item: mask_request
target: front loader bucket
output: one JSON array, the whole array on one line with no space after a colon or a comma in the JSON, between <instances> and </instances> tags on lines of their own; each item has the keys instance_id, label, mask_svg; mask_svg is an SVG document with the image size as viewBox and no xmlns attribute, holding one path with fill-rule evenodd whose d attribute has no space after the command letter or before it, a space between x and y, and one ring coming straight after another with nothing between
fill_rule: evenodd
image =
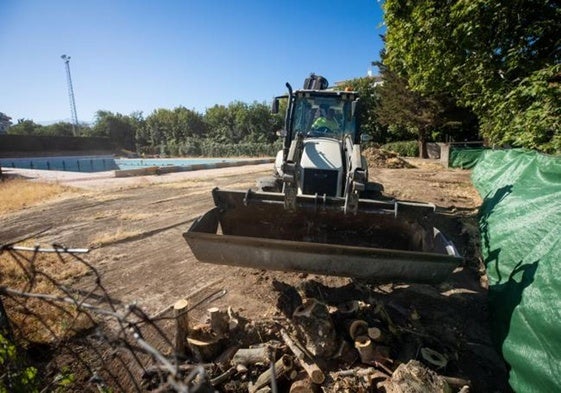
<instances>
[{"instance_id":1,"label":"front loader bucket","mask_svg":"<svg viewBox=\"0 0 561 393\"><path fill-rule=\"evenodd\" d=\"M407 202L360 200L357 214L344 214L344 198L297 196L297 210L291 211L284 208L284 195L277 193L230 191L215 189L213 195L216 206L195 221L184 235L196 258L201 262L249 267L259 269L305 272L317 274L351 277L370 281L435 282L443 281L462 260L452 243L430 224L430 217L434 211L434 205Z\"/></svg>"}]
</instances>

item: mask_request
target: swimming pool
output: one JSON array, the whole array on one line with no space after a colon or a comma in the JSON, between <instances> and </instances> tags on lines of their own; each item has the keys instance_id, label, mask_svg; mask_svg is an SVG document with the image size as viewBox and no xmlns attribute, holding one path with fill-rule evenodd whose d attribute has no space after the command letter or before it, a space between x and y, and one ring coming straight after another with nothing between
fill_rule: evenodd
<instances>
[{"instance_id":1,"label":"swimming pool","mask_svg":"<svg viewBox=\"0 0 561 393\"><path fill-rule=\"evenodd\" d=\"M0 158L0 167L6 167L26 169L51 170L78 172L98 172L116 170L122 170L153 167L164 167L171 166L178 167L226 162L236 162L240 159L210 158L182 158L136 159L116 158L107 154L106 156L75 156L53 157L11 158Z\"/></svg>"},{"instance_id":2,"label":"swimming pool","mask_svg":"<svg viewBox=\"0 0 561 393\"><path fill-rule=\"evenodd\" d=\"M116 164L120 170L149 167L184 166L189 166L203 164L211 164L225 162L235 162L241 159L208 158L173 158L165 159L161 158L159 159L115 159Z\"/></svg>"}]
</instances>

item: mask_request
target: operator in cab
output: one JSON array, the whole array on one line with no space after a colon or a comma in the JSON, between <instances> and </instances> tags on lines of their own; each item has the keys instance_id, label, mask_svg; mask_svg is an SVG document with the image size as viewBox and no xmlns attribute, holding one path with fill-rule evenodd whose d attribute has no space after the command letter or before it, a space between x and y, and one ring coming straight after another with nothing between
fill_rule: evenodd
<instances>
[{"instance_id":1,"label":"operator in cab","mask_svg":"<svg viewBox=\"0 0 561 393\"><path fill-rule=\"evenodd\" d=\"M323 108L323 107L318 109L320 113L318 118L313 122L312 126L312 130L317 130L325 132L340 133L340 127L335 117L335 110L332 108L327 108Z\"/></svg>"}]
</instances>

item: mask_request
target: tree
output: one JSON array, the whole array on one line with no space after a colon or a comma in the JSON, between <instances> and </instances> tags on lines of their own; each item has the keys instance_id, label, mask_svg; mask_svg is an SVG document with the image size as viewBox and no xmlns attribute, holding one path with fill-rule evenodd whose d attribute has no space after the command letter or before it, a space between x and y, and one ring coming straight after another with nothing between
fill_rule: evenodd
<instances>
[{"instance_id":1,"label":"tree","mask_svg":"<svg viewBox=\"0 0 561 393\"><path fill-rule=\"evenodd\" d=\"M520 146L539 148L546 151L561 151L558 141L560 131L553 112L548 108L559 103L555 83L550 82L557 71L561 58L561 48L559 32L561 28L561 8L558 2L543 0L515 1L499 0L491 2L484 0L451 0L443 2L435 0L414 1L386 0L384 6L386 27L386 57L383 62L393 71L407 78L412 90L426 94L448 94L458 100L461 105L471 108L480 119L482 134L495 143L514 143ZM536 130L532 122L539 118L541 137L537 138L532 135ZM540 113L539 106L549 111L549 115ZM509 128L516 125L517 132Z\"/></svg>"},{"instance_id":2,"label":"tree","mask_svg":"<svg viewBox=\"0 0 561 393\"><path fill-rule=\"evenodd\" d=\"M0 134L4 133L12 124L11 117L8 116L4 113L0 112Z\"/></svg>"},{"instance_id":3,"label":"tree","mask_svg":"<svg viewBox=\"0 0 561 393\"><path fill-rule=\"evenodd\" d=\"M540 150L550 153L561 153L561 64L532 73L529 77L525 78L500 101L490 112L494 122L487 124L487 134L492 140Z\"/></svg>"},{"instance_id":4,"label":"tree","mask_svg":"<svg viewBox=\"0 0 561 393\"><path fill-rule=\"evenodd\" d=\"M219 142L226 143L228 142L234 127L234 119L229 109L223 105L214 105L206 110L204 117L204 120L208 128L208 137L209 137Z\"/></svg>"},{"instance_id":5,"label":"tree","mask_svg":"<svg viewBox=\"0 0 561 393\"><path fill-rule=\"evenodd\" d=\"M37 124L31 120L22 118L17 120L17 124L13 125L8 129L7 133L14 135L37 135L42 127L41 125Z\"/></svg>"},{"instance_id":6,"label":"tree","mask_svg":"<svg viewBox=\"0 0 561 393\"><path fill-rule=\"evenodd\" d=\"M419 141L431 140L436 141L472 140L478 138L478 125L477 118L471 110L458 105L456 100L449 93L431 94L423 94L410 88L407 79L396 74L380 63L379 67L382 72L382 83L379 89L379 103L376 113L379 117L379 121L390 128L389 139L396 140L403 140L405 130L408 130L418 136ZM400 130L401 135L395 138L393 130Z\"/></svg>"},{"instance_id":7,"label":"tree","mask_svg":"<svg viewBox=\"0 0 561 393\"><path fill-rule=\"evenodd\" d=\"M47 136L74 136L73 129L73 124L66 122L58 122L53 124L46 126L40 128L37 133L38 135Z\"/></svg>"},{"instance_id":8,"label":"tree","mask_svg":"<svg viewBox=\"0 0 561 393\"><path fill-rule=\"evenodd\" d=\"M426 144L430 130L437 128L441 121L440 115L443 109L440 102L433 97L425 96L410 89L406 79L390 71L389 69L382 67L382 78L383 82L379 88L380 102L375 111L378 119L381 124L387 126L396 126L400 130L409 130L412 136L416 134L419 142L419 152L421 158L427 158Z\"/></svg>"},{"instance_id":9,"label":"tree","mask_svg":"<svg viewBox=\"0 0 561 393\"><path fill-rule=\"evenodd\" d=\"M229 104L227 107L222 105L216 105L207 109L204 118L209 130L209 137L223 143L258 142L264 142L271 143L277 138L274 132L282 127L282 115L272 114L269 107L263 103L256 102L249 104L237 101Z\"/></svg>"},{"instance_id":10,"label":"tree","mask_svg":"<svg viewBox=\"0 0 561 393\"><path fill-rule=\"evenodd\" d=\"M274 131L282 126L282 118L276 116L271 113L270 107L262 103L254 102L250 105L237 103L231 104L229 108L234 111L234 123L236 129L241 136L242 142L265 143L272 143L277 137Z\"/></svg>"},{"instance_id":11,"label":"tree","mask_svg":"<svg viewBox=\"0 0 561 393\"><path fill-rule=\"evenodd\" d=\"M173 151L168 152L175 155L182 154L181 145L191 138L199 138L206 134L207 127L199 113L181 106L172 110L160 108L156 110L146 118L145 124L141 132L137 134L137 142L141 142L147 144L151 150L160 149L166 146L173 146Z\"/></svg>"},{"instance_id":12,"label":"tree","mask_svg":"<svg viewBox=\"0 0 561 393\"><path fill-rule=\"evenodd\" d=\"M360 116L359 120L361 132L372 136L374 141L382 144L386 142L387 134L387 127L380 123L376 111L380 104L380 94L379 96L380 81L376 78L368 77L358 78L347 81L343 86L338 87L338 89L344 89L348 88L359 93L360 99Z\"/></svg>"},{"instance_id":13,"label":"tree","mask_svg":"<svg viewBox=\"0 0 561 393\"><path fill-rule=\"evenodd\" d=\"M136 130L133 122L130 117L117 113L115 114L109 111L100 110L96 112L95 119L92 131L92 135L95 136L108 137L118 146L125 149L134 150L135 148L135 136Z\"/></svg>"}]
</instances>

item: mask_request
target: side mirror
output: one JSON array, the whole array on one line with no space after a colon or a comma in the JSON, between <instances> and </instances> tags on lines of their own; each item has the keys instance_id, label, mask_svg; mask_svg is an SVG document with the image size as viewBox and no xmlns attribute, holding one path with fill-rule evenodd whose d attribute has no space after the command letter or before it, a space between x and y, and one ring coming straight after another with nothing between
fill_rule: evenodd
<instances>
[{"instance_id":1,"label":"side mirror","mask_svg":"<svg viewBox=\"0 0 561 393\"><path fill-rule=\"evenodd\" d=\"M279 112L279 100L278 98L274 98L272 104L271 109L271 113L276 114Z\"/></svg>"}]
</instances>

